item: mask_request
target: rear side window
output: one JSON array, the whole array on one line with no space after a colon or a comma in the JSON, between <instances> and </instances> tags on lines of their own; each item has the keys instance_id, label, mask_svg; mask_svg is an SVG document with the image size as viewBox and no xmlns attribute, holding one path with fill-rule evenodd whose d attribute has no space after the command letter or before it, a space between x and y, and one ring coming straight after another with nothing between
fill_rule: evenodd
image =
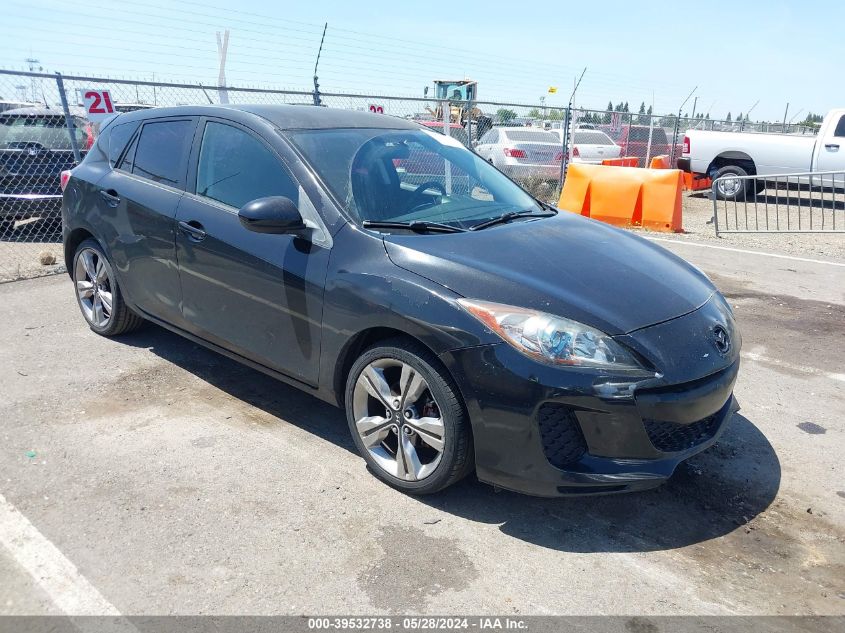
<instances>
[{"instance_id":1,"label":"rear side window","mask_svg":"<svg viewBox=\"0 0 845 633\"><path fill-rule=\"evenodd\" d=\"M497 143L498 137L498 130L491 130L480 139L480 144L493 144Z\"/></svg>"},{"instance_id":2,"label":"rear side window","mask_svg":"<svg viewBox=\"0 0 845 633\"><path fill-rule=\"evenodd\" d=\"M70 150L72 146L64 115L45 115L9 114L5 116L0 115L0 149L39 149ZM86 149L84 130L76 120L74 127L78 146L82 149Z\"/></svg>"},{"instance_id":3,"label":"rear side window","mask_svg":"<svg viewBox=\"0 0 845 633\"><path fill-rule=\"evenodd\" d=\"M298 202L298 186L286 169L275 155L256 138L240 129L222 123L208 122L204 130L197 171L196 193L236 208L258 198L270 196L283 196Z\"/></svg>"},{"instance_id":4,"label":"rear side window","mask_svg":"<svg viewBox=\"0 0 845 633\"><path fill-rule=\"evenodd\" d=\"M601 132L597 131L592 131L588 132L582 131L576 131L574 134L574 144L595 145L610 145L614 143L612 141L608 136Z\"/></svg>"},{"instance_id":5,"label":"rear side window","mask_svg":"<svg viewBox=\"0 0 845 633\"><path fill-rule=\"evenodd\" d=\"M191 120L148 122L143 127L135 151L132 173L159 183L171 186L178 186L185 171L186 159L194 127Z\"/></svg>"},{"instance_id":6,"label":"rear side window","mask_svg":"<svg viewBox=\"0 0 845 633\"><path fill-rule=\"evenodd\" d=\"M131 122L118 125L109 127L108 150L109 163L114 168L132 136L138 127L139 122Z\"/></svg>"},{"instance_id":7,"label":"rear side window","mask_svg":"<svg viewBox=\"0 0 845 633\"><path fill-rule=\"evenodd\" d=\"M537 130L508 130L504 133L509 140L520 142L536 142L553 143L557 142L557 138L555 136L548 132Z\"/></svg>"},{"instance_id":8,"label":"rear side window","mask_svg":"<svg viewBox=\"0 0 845 633\"><path fill-rule=\"evenodd\" d=\"M839 120L834 132L834 136L839 137L845 137L845 114Z\"/></svg>"}]
</instances>

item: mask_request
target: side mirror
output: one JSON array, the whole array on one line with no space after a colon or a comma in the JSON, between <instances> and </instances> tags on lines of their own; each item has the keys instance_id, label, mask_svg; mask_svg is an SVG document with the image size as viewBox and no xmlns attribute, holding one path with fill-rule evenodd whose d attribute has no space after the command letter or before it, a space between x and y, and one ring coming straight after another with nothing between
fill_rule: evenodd
<instances>
[{"instance_id":1,"label":"side mirror","mask_svg":"<svg viewBox=\"0 0 845 633\"><path fill-rule=\"evenodd\" d=\"M239 219L243 226L256 233L281 234L295 233L305 229L306 225L294 202L288 198L280 196L273 196L256 199L247 203L238 212Z\"/></svg>"}]
</instances>

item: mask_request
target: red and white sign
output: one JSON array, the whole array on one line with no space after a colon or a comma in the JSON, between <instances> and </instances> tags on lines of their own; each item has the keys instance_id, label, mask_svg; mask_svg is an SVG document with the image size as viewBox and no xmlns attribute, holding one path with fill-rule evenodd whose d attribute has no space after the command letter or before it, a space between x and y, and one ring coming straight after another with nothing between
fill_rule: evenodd
<instances>
[{"instance_id":1,"label":"red and white sign","mask_svg":"<svg viewBox=\"0 0 845 633\"><path fill-rule=\"evenodd\" d=\"M384 108L382 105L376 104L369 104L369 111L373 113L382 114L384 114Z\"/></svg>"},{"instance_id":2,"label":"red and white sign","mask_svg":"<svg viewBox=\"0 0 845 633\"><path fill-rule=\"evenodd\" d=\"M110 94L108 90L94 90L92 89L83 91L83 98L87 116L88 119L93 122L99 122L115 114L115 110L113 104Z\"/></svg>"}]
</instances>

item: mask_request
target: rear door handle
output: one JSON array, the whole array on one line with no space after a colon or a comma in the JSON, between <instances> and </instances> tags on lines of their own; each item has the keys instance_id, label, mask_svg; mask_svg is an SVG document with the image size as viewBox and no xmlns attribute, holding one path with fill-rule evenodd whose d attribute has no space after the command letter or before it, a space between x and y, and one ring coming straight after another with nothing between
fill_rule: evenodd
<instances>
[{"instance_id":1,"label":"rear door handle","mask_svg":"<svg viewBox=\"0 0 845 633\"><path fill-rule=\"evenodd\" d=\"M207 235L207 234L202 225L196 221L184 222L186 221L179 221L178 225L181 231L187 235L192 240L196 242L201 242Z\"/></svg>"},{"instance_id":2,"label":"rear door handle","mask_svg":"<svg viewBox=\"0 0 845 633\"><path fill-rule=\"evenodd\" d=\"M109 207L113 208L118 206L121 200L119 196L116 191L112 190L100 190L99 193L101 197L105 200Z\"/></svg>"},{"instance_id":3,"label":"rear door handle","mask_svg":"<svg viewBox=\"0 0 845 633\"><path fill-rule=\"evenodd\" d=\"M828 150L833 151L838 151L840 146L839 144L825 144L825 148Z\"/></svg>"}]
</instances>

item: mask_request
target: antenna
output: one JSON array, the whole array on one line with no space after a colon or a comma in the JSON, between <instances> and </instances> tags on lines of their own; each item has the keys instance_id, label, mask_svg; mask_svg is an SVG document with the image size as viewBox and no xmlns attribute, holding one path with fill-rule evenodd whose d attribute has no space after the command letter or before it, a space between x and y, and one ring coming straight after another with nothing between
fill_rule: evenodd
<instances>
[{"instance_id":1,"label":"antenna","mask_svg":"<svg viewBox=\"0 0 845 633\"><path fill-rule=\"evenodd\" d=\"M314 85L313 98L314 105L320 106L321 102L319 90L318 75L318 68L319 62L327 28L327 23L326 21L321 39L315 64L313 80Z\"/></svg>"},{"instance_id":2,"label":"antenna","mask_svg":"<svg viewBox=\"0 0 845 633\"><path fill-rule=\"evenodd\" d=\"M218 92L220 104L229 104L228 93L226 88L225 65L226 61L230 30L226 29L221 36L221 32L216 32L216 37L219 61Z\"/></svg>"}]
</instances>

